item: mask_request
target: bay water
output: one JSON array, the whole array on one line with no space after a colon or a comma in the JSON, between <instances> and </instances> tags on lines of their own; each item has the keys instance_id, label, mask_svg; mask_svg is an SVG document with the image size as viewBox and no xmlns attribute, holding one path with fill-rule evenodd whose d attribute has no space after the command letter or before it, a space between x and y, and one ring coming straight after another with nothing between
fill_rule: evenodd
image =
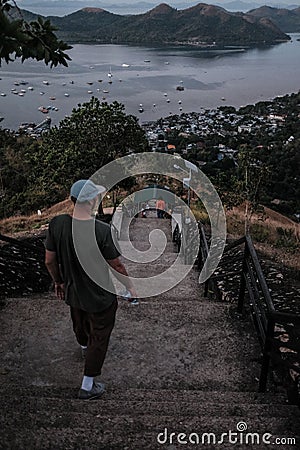
<instances>
[{"instance_id":1,"label":"bay water","mask_svg":"<svg viewBox=\"0 0 300 450\"><path fill-rule=\"evenodd\" d=\"M57 124L79 104L89 100L92 95L99 97L103 101L111 102L116 100L124 104L126 112L137 116L140 122L157 119L173 114L215 108L221 105L231 105L235 107L272 99L276 96L300 91L300 34L291 34L292 41L262 48L227 48L222 50L187 47L147 47L120 45L84 45L76 44L69 53L72 59L68 67L59 67L51 69L40 62L26 61L22 64L18 61L9 64L3 63L0 69L0 117L4 117L1 124L3 128L17 129L22 122L34 122L38 124L48 116L52 118L52 124ZM38 110L42 106L46 108L51 107L47 115ZM184 90L177 90L179 86Z\"/></svg>"}]
</instances>

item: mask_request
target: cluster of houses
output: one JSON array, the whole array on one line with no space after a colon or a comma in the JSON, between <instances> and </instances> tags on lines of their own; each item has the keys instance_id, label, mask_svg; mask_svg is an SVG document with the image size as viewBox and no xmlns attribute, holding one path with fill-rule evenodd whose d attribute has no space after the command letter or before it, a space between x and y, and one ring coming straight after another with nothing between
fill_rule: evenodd
<instances>
[{"instance_id":1,"label":"cluster of houses","mask_svg":"<svg viewBox=\"0 0 300 450\"><path fill-rule=\"evenodd\" d=\"M275 134L279 127L283 125L285 120L285 116L271 112L266 116L243 114L236 110L232 107L219 107L221 108L210 110L202 110L199 112L183 113L180 115L174 115L151 122L144 122L143 127L145 130L150 148L154 151L172 152L179 151L184 154L188 154L195 146L201 148L205 139L212 136L220 138L218 143L220 154L220 159L226 153L228 156L236 154L236 149L227 148L223 143L225 136L237 136L241 134L249 134L256 133L259 129L263 127L265 132L271 134ZM177 148L174 144L174 136L187 139L184 148ZM194 138L199 136L199 141L192 144L188 142L189 138Z\"/></svg>"}]
</instances>

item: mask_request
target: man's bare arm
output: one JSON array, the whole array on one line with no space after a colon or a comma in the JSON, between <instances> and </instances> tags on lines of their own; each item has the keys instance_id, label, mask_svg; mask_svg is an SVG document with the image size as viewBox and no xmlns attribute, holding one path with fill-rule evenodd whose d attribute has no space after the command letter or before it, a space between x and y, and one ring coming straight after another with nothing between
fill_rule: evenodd
<instances>
[{"instance_id":1,"label":"man's bare arm","mask_svg":"<svg viewBox=\"0 0 300 450\"><path fill-rule=\"evenodd\" d=\"M45 264L48 271L52 279L55 284L55 293L58 298L64 300L64 285L60 272L59 266L56 255L56 252L51 252L53 251L46 250L45 259Z\"/></svg>"},{"instance_id":2,"label":"man's bare arm","mask_svg":"<svg viewBox=\"0 0 300 450\"><path fill-rule=\"evenodd\" d=\"M136 298L137 296L135 289L131 280L124 265L120 260L119 258L116 258L111 260L107 260L107 263L118 273L114 273L114 274L123 285L130 291L132 298Z\"/></svg>"}]
</instances>

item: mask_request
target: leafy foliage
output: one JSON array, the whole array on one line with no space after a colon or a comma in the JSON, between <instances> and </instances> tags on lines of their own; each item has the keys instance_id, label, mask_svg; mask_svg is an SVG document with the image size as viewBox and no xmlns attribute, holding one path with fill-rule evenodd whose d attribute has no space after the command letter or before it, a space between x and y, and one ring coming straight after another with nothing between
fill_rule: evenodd
<instances>
[{"instance_id":1,"label":"leafy foliage","mask_svg":"<svg viewBox=\"0 0 300 450\"><path fill-rule=\"evenodd\" d=\"M77 179L88 178L96 171L109 162L132 151L136 152L143 151L148 147L144 132L140 126L136 117L125 114L123 105L117 102L110 104L102 103L96 98L92 97L90 101L74 108L70 117L66 117L58 126L54 128L39 141L26 137L17 137L4 131L0 131L0 164L3 188L0 200L0 216L15 214L19 212L26 213L52 205L68 197L70 185Z\"/></svg>"},{"instance_id":2,"label":"leafy foliage","mask_svg":"<svg viewBox=\"0 0 300 450\"><path fill-rule=\"evenodd\" d=\"M7 63L11 62L15 59L20 57L22 62L27 59L32 58L38 61L43 60L47 66L50 62L51 67L60 64L67 66L67 61L71 59L65 51L73 48L57 38L54 32L56 30L51 24L49 20L43 21L42 17L38 17L36 21L27 22L24 19L21 12L14 2L15 7L14 9L8 0L0 0L0 65L3 60ZM16 8L19 14L19 18L13 18L9 13Z\"/></svg>"}]
</instances>

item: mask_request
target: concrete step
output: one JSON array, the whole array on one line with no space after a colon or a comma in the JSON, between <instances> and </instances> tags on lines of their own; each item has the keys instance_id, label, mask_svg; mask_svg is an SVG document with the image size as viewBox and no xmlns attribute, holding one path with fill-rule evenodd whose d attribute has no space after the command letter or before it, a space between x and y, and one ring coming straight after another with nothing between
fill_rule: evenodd
<instances>
[{"instance_id":1,"label":"concrete step","mask_svg":"<svg viewBox=\"0 0 300 450\"><path fill-rule=\"evenodd\" d=\"M207 391L199 391L194 395L187 391L179 396L176 391L172 394L167 390L153 390L130 393L124 397L120 391L107 392L99 402L83 402L76 399L77 390L70 390L70 398L51 397L51 390L46 397L47 391L39 390L39 394L30 392L26 396L26 390L19 390L19 395L15 394L19 389L14 389L14 395L1 392L3 426L10 421L26 420L25 413L41 415L47 403L47 409L55 415L63 412L70 415L83 413L93 414L100 411L104 417L111 416L138 416L142 415L198 417L217 417L221 418L235 416L254 418L258 416L262 418L278 417L284 418L289 416L292 411L295 418L300 419L300 411L297 407L281 403L274 403L279 396L274 395L267 401L263 399L261 404L259 396L254 397L253 393L242 393L245 395L239 397L239 402L236 401L236 392L227 392L223 396ZM12 416L11 412L11 406L12 398L15 408ZM210 398L213 394L214 402Z\"/></svg>"},{"instance_id":2,"label":"concrete step","mask_svg":"<svg viewBox=\"0 0 300 450\"><path fill-rule=\"evenodd\" d=\"M2 422L0 449L76 449L80 450L97 449L124 449L133 450L161 448L164 443L168 449L181 448L177 439L180 433L195 437L195 432L205 448L216 449L241 449L281 448L285 447L265 445L261 440L264 435L273 443L276 437L285 438L292 438L299 442L299 410L292 408L286 409L280 405L281 416L271 417L266 413L268 406L263 410L252 415L251 404L247 414L247 404L232 409L231 414L226 415L228 408L216 414L207 414L205 405L198 404L191 415L186 414L186 410L179 407L174 416L171 411L166 412L160 410L160 403L153 403L153 412L149 414L149 406L142 412L136 404L125 404L124 409L110 410L108 402L104 398L95 402L69 401L65 400L61 401L45 398L31 404L25 397L16 403L16 411L13 417L6 413ZM236 433L238 423L248 429L243 433L235 435L244 445L233 446L232 442L228 443L228 436L229 430ZM246 433L256 433L253 437L249 436L248 445L245 445ZM223 433L227 433L227 437L223 435L224 442L221 446L220 440ZM16 433L11 433L12 426L16 428ZM198 446L184 446L190 449ZM298 448L292 445L285 448ZM180 435L181 440L187 437Z\"/></svg>"},{"instance_id":3,"label":"concrete step","mask_svg":"<svg viewBox=\"0 0 300 450\"><path fill-rule=\"evenodd\" d=\"M129 236L131 241L143 241L148 242L150 233L154 230L161 230L165 235L168 241L172 241L171 224L170 219L159 219L155 218L143 219L136 218L130 221L127 220L123 223L121 229L121 240L124 239L127 234L126 229L129 230Z\"/></svg>"},{"instance_id":4,"label":"concrete step","mask_svg":"<svg viewBox=\"0 0 300 450\"><path fill-rule=\"evenodd\" d=\"M212 391L249 391L257 389L257 378L260 372L260 350L255 340L251 339L251 330L240 321L237 323L231 306L227 304L205 302L182 299L165 302L156 298L142 299L138 307L131 306L125 301L120 301L116 321L102 374L103 382L120 389L137 388L200 389ZM45 296L42 301L40 297L10 301L2 312L2 338L0 342L1 368L6 384L16 385L20 379L23 387L34 385L66 386L77 387L80 383L83 366L79 348L74 337L67 307L52 296ZM11 333L11 321L14 317L14 333ZM19 332L23 336L18 338Z\"/></svg>"},{"instance_id":5,"label":"concrete step","mask_svg":"<svg viewBox=\"0 0 300 450\"><path fill-rule=\"evenodd\" d=\"M0 448L4 450L44 449L51 450L142 450L154 450L164 448L168 450L175 450L183 448L190 450L197 448L201 448L201 433L187 430L181 426L177 434L169 435L175 430L172 428L167 429L168 434L166 440L163 433L164 429L158 427L151 431L141 429L139 422L133 426L130 419L123 422L118 428L113 422L113 431L107 431L104 429L106 424L99 424L100 418L94 424L93 428L89 429L76 425L75 431L72 427L61 431L57 428L39 431L38 437L33 431L26 432L20 432L11 441L9 436L7 441L5 435L2 447L0 443ZM215 437L216 443L210 446L208 442L213 443L212 436L204 435L204 442L203 447L208 450L244 450L248 448L252 450L275 449L281 449L279 450L297 448L294 443L289 447L286 443L282 445L269 445L261 443L257 445L251 443L251 435L248 439L248 444L235 444L236 440L228 444L228 437L226 441L226 436L222 439L223 430L220 434ZM275 435L270 438L275 442L275 439L280 439L287 434L282 434L278 437ZM157 443L158 435L162 439L161 443ZM132 430L135 426L140 427L134 431ZM178 434L185 431L186 435L180 435ZM126 428L127 434L121 432ZM199 441L196 441L195 432L198 437ZM192 444L189 445L188 439L191 439ZM187 439L184 444L181 439ZM287 438L283 438L285 443ZM261 437L264 434L262 430Z\"/></svg>"},{"instance_id":6,"label":"concrete step","mask_svg":"<svg viewBox=\"0 0 300 450\"><path fill-rule=\"evenodd\" d=\"M151 246L149 242L139 241L132 242L124 241L120 241L119 245L123 260L127 267L127 262L136 261L136 262L145 263L152 262L156 264L161 263L169 264L174 262L178 257L182 258L175 250L175 245L169 241L165 246L164 244L160 245L160 244L156 242L152 242Z\"/></svg>"},{"instance_id":7,"label":"concrete step","mask_svg":"<svg viewBox=\"0 0 300 450\"><path fill-rule=\"evenodd\" d=\"M135 387L196 389L242 391L256 389L260 368L258 344L250 339L251 335L249 329L245 329L242 322L237 330L233 325L235 318L231 305L204 303L193 301L162 302L149 299L141 300L139 307L132 307L125 302L121 303L117 323L112 337L110 350L103 373L103 377L108 375L107 371L114 374L114 385L120 387L126 383L126 387ZM122 373L117 372L121 364ZM247 366L243 363L247 358Z\"/></svg>"},{"instance_id":8,"label":"concrete step","mask_svg":"<svg viewBox=\"0 0 300 450\"><path fill-rule=\"evenodd\" d=\"M199 285L199 272L192 267L182 264L180 259L177 260L178 255L167 255L162 256L159 260L146 264L137 263L125 260L125 265L129 275L136 278L145 278L145 279L157 276L148 282L155 287L155 292L164 292L162 294L157 295L157 299L162 299L164 302L167 298L188 299L199 299L202 297L203 289L203 285ZM145 291L140 287L138 279L135 282L139 297L144 297L144 295L151 295L151 291Z\"/></svg>"},{"instance_id":9,"label":"concrete step","mask_svg":"<svg viewBox=\"0 0 300 450\"><path fill-rule=\"evenodd\" d=\"M120 402L120 404L137 404L143 402L157 405L160 410L166 403L203 405L211 408L215 406L222 405L226 408L240 405L256 405L266 407L289 407L286 397L283 392L270 392L260 393L257 391L225 391L190 389L185 389L179 388L175 389L167 388L163 389L153 388L124 388L122 389L114 387L112 382L106 385L105 395L100 399L100 405L112 402ZM55 385L51 386L23 386L8 383L10 384L0 387L0 395L2 406L10 408L12 395L21 406L25 400L34 403L37 407L45 399L55 406L55 401L59 404L65 400L69 405L66 410L81 407L83 403L85 406L99 406L99 402L81 402L76 399L78 391L76 387L63 387Z\"/></svg>"}]
</instances>

